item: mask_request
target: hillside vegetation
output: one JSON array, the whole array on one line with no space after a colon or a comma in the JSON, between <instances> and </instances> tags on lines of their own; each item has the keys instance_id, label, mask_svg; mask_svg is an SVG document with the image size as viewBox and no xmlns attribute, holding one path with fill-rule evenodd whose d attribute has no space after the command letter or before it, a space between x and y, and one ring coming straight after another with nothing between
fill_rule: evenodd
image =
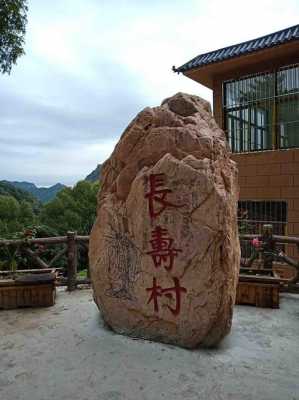
<instances>
[{"instance_id":1,"label":"hillside vegetation","mask_svg":"<svg viewBox=\"0 0 299 400\"><path fill-rule=\"evenodd\" d=\"M37 187L34 183L23 181L24 182L10 181L2 181L2 183L6 183L9 184L18 189L20 189L29 193L42 203L46 203L50 201L55 198L56 194L60 192L62 189L66 187L65 185L58 183L50 187Z\"/></svg>"},{"instance_id":2,"label":"hillside vegetation","mask_svg":"<svg viewBox=\"0 0 299 400\"><path fill-rule=\"evenodd\" d=\"M100 164L98 164L96 168L88 175L86 176L85 180L92 182L96 182L100 180L101 176L101 171L102 165Z\"/></svg>"},{"instance_id":3,"label":"hillside vegetation","mask_svg":"<svg viewBox=\"0 0 299 400\"><path fill-rule=\"evenodd\" d=\"M10 183L6 181L0 181L0 196L11 196L15 198L18 202L25 201L29 202L30 203L35 207L39 207L40 206L40 202L36 199L37 198L27 191L20 189L22 188L17 188L13 185Z\"/></svg>"},{"instance_id":4,"label":"hillside vegetation","mask_svg":"<svg viewBox=\"0 0 299 400\"><path fill-rule=\"evenodd\" d=\"M29 229L35 231L37 236L46 236L65 235L68 230L75 231L79 234L88 235L90 231L96 215L96 195L100 184L86 181L80 181L72 188L66 187L59 192L54 199L46 204L41 204L30 194L7 183L0 182L0 238L12 238L22 235L22 232Z\"/></svg>"},{"instance_id":5,"label":"hillside vegetation","mask_svg":"<svg viewBox=\"0 0 299 400\"><path fill-rule=\"evenodd\" d=\"M91 229L96 216L97 193L99 189L98 173L93 171L91 179L78 182L73 188L67 187L60 184L55 185L50 188L38 188L29 182L16 182L0 181L0 239L10 239L59 236L64 236L69 231L74 231L81 235L89 235ZM21 269L26 269L34 267L34 263L26 254L21 246L2 246L0 250L0 269L8 270ZM32 251L37 251L44 260L49 262L63 246L46 246L32 245ZM85 270L88 263L88 253L86 249L79 251L78 270ZM59 262L58 267L66 267L66 259L62 258Z\"/></svg>"},{"instance_id":6,"label":"hillside vegetation","mask_svg":"<svg viewBox=\"0 0 299 400\"><path fill-rule=\"evenodd\" d=\"M49 187L38 187L33 183L25 181L10 181L4 180L0 182L0 194L10 194L18 200L23 199L27 200L30 202L36 199L38 204L42 203L45 204L50 202L55 198L57 194L68 187L60 183L58 183ZM99 182L100 178L102 164L98 164L96 168L89 174L85 177L84 181L92 182ZM26 199L26 193L29 194Z\"/></svg>"}]
</instances>

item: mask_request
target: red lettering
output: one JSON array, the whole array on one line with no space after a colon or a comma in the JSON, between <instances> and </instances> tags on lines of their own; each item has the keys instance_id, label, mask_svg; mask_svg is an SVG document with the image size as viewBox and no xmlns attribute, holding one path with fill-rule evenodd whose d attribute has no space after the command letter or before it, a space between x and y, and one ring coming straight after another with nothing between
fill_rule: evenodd
<instances>
[{"instance_id":1,"label":"red lettering","mask_svg":"<svg viewBox=\"0 0 299 400\"><path fill-rule=\"evenodd\" d=\"M163 289L162 287L158 285L155 276L153 279L153 286L150 288L146 288L146 291L150 292L151 294L147 303L148 304L152 302L154 303L154 311L159 313L159 307L158 298L164 296L171 300L175 298L175 306L174 308L168 305L166 305L173 315L177 316L180 312L181 304L181 294L187 292L186 288L180 286L179 279L175 277L172 278L175 286Z\"/></svg>"},{"instance_id":2,"label":"red lettering","mask_svg":"<svg viewBox=\"0 0 299 400\"><path fill-rule=\"evenodd\" d=\"M163 263L165 270L169 271L172 269L174 262L175 257L177 257L179 252L183 251L180 249L173 248L173 239L169 238L167 229L157 226L152 232L152 239L150 242L153 250L146 253L152 256L154 264L156 268L160 267Z\"/></svg>"},{"instance_id":3,"label":"red lettering","mask_svg":"<svg viewBox=\"0 0 299 400\"><path fill-rule=\"evenodd\" d=\"M173 191L166 188L163 189L164 183L164 174L151 174L149 177L149 181L150 189L148 193L144 196L148 199L149 205L149 213L152 220L162 213L167 207L171 207L178 208L185 206L183 205L176 205L168 201L167 200L167 195Z\"/></svg>"}]
</instances>

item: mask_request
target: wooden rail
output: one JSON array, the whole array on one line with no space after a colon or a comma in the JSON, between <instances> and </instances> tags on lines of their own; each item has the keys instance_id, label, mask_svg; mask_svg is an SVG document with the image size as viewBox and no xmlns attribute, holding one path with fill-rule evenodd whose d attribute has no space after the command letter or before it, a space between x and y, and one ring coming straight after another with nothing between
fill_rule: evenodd
<instances>
[{"instance_id":1,"label":"wooden rail","mask_svg":"<svg viewBox=\"0 0 299 400\"><path fill-rule=\"evenodd\" d=\"M30 259L39 267L39 269L21 270L16 270L15 273L21 273L46 272L53 269L60 270L62 268L55 268L55 263L65 255L67 262L66 272L67 270L67 278L59 278L58 285L62 285L67 286L68 290L72 291L76 289L78 284L90 284L89 273L89 269L87 264L87 279L77 279L78 261L78 253L80 244L87 248L89 240L89 236L78 235L74 232L67 232L66 236L42 238L7 240L0 240L0 247L6 246L7 247L17 247ZM42 259L42 255L32 250L29 246L36 245L57 245L60 244L66 245L59 251L55 255L51 260L46 262ZM8 275L12 273L11 271L0 271L0 275Z\"/></svg>"},{"instance_id":2,"label":"wooden rail","mask_svg":"<svg viewBox=\"0 0 299 400\"><path fill-rule=\"evenodd\" d=\"M3 239L5 240L0 240L0 247L2 246L17 245L22 245L43 244L59 244L66 243L67 241L68 236L58 236L56 237L39 238L27 239L23 239L9 240ZM73 233L75 234L75 241L78 242L89 242L89 236L83 236L77 235L73 232L68 232L68 234Z\"/></svg>"},{"instance_id":3,"label":"wooden rail","mask_svg":"<svg viewBox=\"0 0 299 400\"><path fill-rule=\"evenodd\" d=\"M275 242L285 244L296 244L299 251L299 239L298 237L282 236L277 235L273 235L272 237ZM241 241L249 241L255 238L257 238L261 239L262 237L262 235L258 234L240 234L239 237Z\"/></svg>"},{"instance_id":4,"label":"wooden rail","mask_svg":"<svg viewBox=\"0 0 299 400\"><path fill-rule=\"evenodd\" d=\"M299 282L294 282L298 279L295 279L295 281L291 280L280 279L281 284L281 288L280 289L282 292L299 293ZM293 244L297 246L298 251L299 253L299 237L283 236L277 235L273 235L272 237L273 241L277 243L278 244ZM255 238L262 239L262 235L260 234L241 234L239 235L240 241L250 241L254 239ZM297 278L298 278L299 274L299 263L295 266L297 270ZM252 268L249 269L252 270Z\"/></svg>"},{"instance_id":5,"label":"wooden rail","mask_svg":"<svg viewBox=\"0 0 299 400\"><path fill-rule=\"evenodd\" d=\"M89 273L89 268L87 264L87 279L77 279L78 259L79 245L86 247L87 249L89 241L89 236L78 235L74 232L67 232L66 236L42 238L7 240L0 240L0 248L4 246L12 246L21 248L24 254L34 262L40 269L21 270L17 270L16 273L25 273L44 272L55 269L61 271L61 268L55 268L55 264L62 256L66 257L67 263L66 272L67 270L67 278L59 278L58 285L67 286L68 290L71 291L75 290L79 284L90 284ZM51 261L45 262L41 257L41 255L31 249L30 246L35 245L59 245L64 244L65 246L55 254ZM299 251L299 238L297 237L283 236L273 235L273 240L279 243L296 244ZM240 234L240 241L250 241L255 238L261 238L261 235L247 234ZM289 285L291 290L293 288L296 293L298 291L299 285ZM11 271L0 271L0 275L6 275L11 274Z\"/></svg>"}]
</instances>

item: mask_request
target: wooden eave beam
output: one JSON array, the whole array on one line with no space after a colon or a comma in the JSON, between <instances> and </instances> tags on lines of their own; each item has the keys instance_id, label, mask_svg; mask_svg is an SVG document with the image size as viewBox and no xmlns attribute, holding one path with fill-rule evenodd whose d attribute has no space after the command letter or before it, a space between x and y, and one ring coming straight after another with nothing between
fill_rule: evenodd
<instances>
[{"instance_id":1,"label":"wooden eave beam","mask_svg":"<svg viewBox=\"0 0 299 400\"><path fill-rule=\"evenodd\" d=\"M215 80L236 79L241 76L247 74L266 71L281 66L299 62L299 40L295 40L288 43L257 51L249 54L243 55L226 60L205 65L201 67L184 72L183 74L193 80L213 90Z\"/></svg>"}]
</instances>

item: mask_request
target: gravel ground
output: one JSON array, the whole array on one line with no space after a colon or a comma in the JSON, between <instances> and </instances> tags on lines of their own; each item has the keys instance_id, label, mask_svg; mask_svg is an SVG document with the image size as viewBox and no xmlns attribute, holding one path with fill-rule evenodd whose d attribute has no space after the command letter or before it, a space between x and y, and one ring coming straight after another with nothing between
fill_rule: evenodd
<instances>
[{"instance_id":1,"label":"gravel ground","mask_svg":"<svg viewBox=\"0 0 299 400\"><path fill-rule=\"evenodd\" d=\"M299 398L299 295L281 294L281 306L280 310L262 309L244 306L236 306L234 316L232 333L224 340L218 349L192 351L147 341L135 340L115 334L104 327L103 322L93 301L91 291L87 289L74 292L70 294L60 290L55 307L39 309L24 309L5 311L0 311L0 400L9 400L176 400L294 400Z\"/></svg>"}]
</instances>

